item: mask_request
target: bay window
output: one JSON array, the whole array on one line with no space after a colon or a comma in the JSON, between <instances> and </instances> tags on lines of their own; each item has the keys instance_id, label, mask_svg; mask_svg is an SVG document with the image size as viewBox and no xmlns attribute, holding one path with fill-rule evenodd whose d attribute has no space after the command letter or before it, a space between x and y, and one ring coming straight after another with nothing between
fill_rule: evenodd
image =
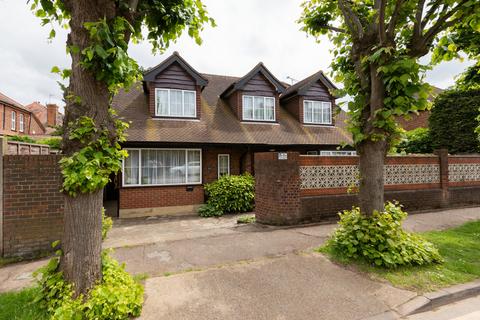
<instances>
[{"instance_id":1,"label":"bay window","mask_svg":"<svg viewBox=\"0 0 480 320\"><path fill-rule=\"evenodd\" d=\"M196 117L196 91L183 90L171 89L155 88L155 112L156 116L175 117L185 117L192 118Z\"/></svg>"},{"instance_id":2,"label":"bay window","mask_svg":"<svg viewBox=\"0 0 480 320\"><path fill-rule=\"evenodd\" d=\"M201 149L127 149L129 157L124 160L123 177L123 186L148 185L168 185L191 184L201 184Z\"/></svg>"},{"instance_id":3,"label":"bay window","mask_svg":"<svg viewBox=\"0 0 480 320\"><path fill-rule=\"evenodd\" d=\"M332 109L331 102L304 100L304 123L313 124L332 124Z\"/></svg>"},{"instance_id":4,"label":"bay window","mask_svg":"<svg viewBox=\"0 0 480 320\"><path fill-rule=\"evenodd\" d=\"M243 120L264 121L275 121L275 97L253 96L243 95Z\"/></svg>"}]
</instances>

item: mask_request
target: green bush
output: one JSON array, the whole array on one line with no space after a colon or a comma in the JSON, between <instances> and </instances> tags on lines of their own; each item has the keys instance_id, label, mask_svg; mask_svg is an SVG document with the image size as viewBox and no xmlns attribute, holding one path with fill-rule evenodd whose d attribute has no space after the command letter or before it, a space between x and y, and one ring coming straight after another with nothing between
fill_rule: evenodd
<instances>
[{"instance_id":1,"label":"green bush","mask_svg":"<svg viewBox=\"0 0 480 320\"><path fill-rule=\"evenodd\" d=\"M133 279L131 275L127 273L122 265L108 255L106 251L102 253L102 281L94 287L86 298L81 296L73 300L73 294L72 285L65 281L61 272L58 272L59 259L55 258L51 259L47 266L40 269L37 273L40 275L39 282L40 291L36 300L51 316L52 320L74 319L83 320L113 320L128 319L139 316L141 312L143 301L143 287Z\"/></svg>"},{"instance_id":2,"label":"green bush","mask_svg":"<svg viewBox=\"0 0 480 320\"><path fill-rule=\"evenodd\" d=\"M38 143L41 144L45 144L49 146L53 149L60 150L61 148L61 138L57 137L53 137L51 138L46 138L38 140L37 144Z\"/></svg>"},{"instance_id":3,"label":"green bush","mask_svg":"<svg viewBox=\"0 0 480 320\"><path fill-rule=\"evenodd\" d=\"M206 205L202 205L198 210L199 216L204 217L218 217L223 215L223 211L219 210L213 206L209 204L204 204Z\"/></svg>"},{"instance_id":4,"label":"green bush","mask_svg":"<svg viewBox=\"0 0 480 320\"><path fill-rule=\"evenodd\" d=\"M478 125L477 116L479 116L480 100L480 89L469 89L463 90L459 89L446 91L440 94L435 100L429 120L429 125L432 142L435 149L440 148L447 148L450 153L474 153L480 151L480 144L477 133L474 131Z\"/></svg>"},{"instance_id":5,"label":"green bush","mask_svg":"<svg viewBox=\"0 0 480 320\"><path fill-rule=\"evenodd\" d=\"M433 151L432 140L430 134L429 128L416 128L405 133L405 140L401 142L397 147L398 152L404 152L410 154L417 154L432 153Z\"/></svg>"},{"instance_id":6,"label":"green bush","mask_svg":"<svg viewBox=\"0 0 480 320\"><path fill-rule=\"evenodd\" d=\"M247 173L243 175L227 175L223 176L216 181L205 185L205 191L208 197L207 204L214 208L216 210L224 213L247 212L252 210L254 206L254 198L255 194L254 190L255 186L255 181L253 176Z\"/></svg>"},{"instance_id":7,"label":"green bush","mask_svg":"<svg viewBox=\"0 0 480 320\"><path fill-rule=\"evenodd\" d=\"M390 268L405 265L423 265L441 262L442 258L434 245L415 234L408 233L402 229L402 223L407 215L398 203L387 202L383 212L375 211L371 217L364 216L360 213L359 208L354 208L339 214L340 218L339 227L335 231L327 246L331 246L335 253L348 259L361 259L378 266Z\"/></svg>"},{"instance_id":8,"label":"green bush","mask_svg":"<svg viewBox=\"0 0 480 320\"><path fill-rule=\"evenodd\" d=\"M14 136L8 137L8 140L13 141L23 142L28 143L36 143L36 141L30 137L28 136L23 135L21 136Z\"/></svg>"}]
</instances>

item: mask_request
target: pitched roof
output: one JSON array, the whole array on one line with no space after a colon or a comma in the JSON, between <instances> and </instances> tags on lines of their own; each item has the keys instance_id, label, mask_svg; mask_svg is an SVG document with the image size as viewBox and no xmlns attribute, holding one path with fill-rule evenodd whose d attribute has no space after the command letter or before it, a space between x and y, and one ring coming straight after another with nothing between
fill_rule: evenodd
<instances>
[{"instance_id":1,"label":"pitched roof","mask_svg":"<svg viewBox=\"0 0 480 320\"><path fill-rule=\"evenodd\" d=\"M312 85L318 81L321 81L323 85L324 85L330 90L334 90L338 88L323 74L323 71L319 71L314 74L288 87L282 95L281 98L282 99L286 98L295 94L303 95Z\"/></svg>"},{"instance_id":2,"label":"pitched roof","mask_svg":"<svg viewBox=\"0 0 480 320\"><path fill-rule=\"evenodd\" d=\"M13 99L7 96L0 92L0 102L3 103L7 104L11 106L17 107L17 108L25 110L25 111L29 111L28 109L24 107L24 106Z\"/></svg>"},{"instance_id":3,"label":"pitched roof","mask_svg":"<svg viewBox=\"0 0 480 320\"><path fill-rule=\"evenodd\" d=\"M112 105L118 112L119 116L131 122L127 134L127 142L156 142L179 143L244 144L269 145L337 145L343 142L352 142L349 133L338 127L307 126L303 125L292 115L280 106L279 124L246 123L239 121L231 109L220 96L226 89L239 80L239 78L219 75L201 74L204 78L208 80L208 84L202 92L201 99L201 118L197 120L183 121L151 118L148 108L147 95L143 92L141 83L136 84L128 91L120 91L114 98Z\"/></svg>"},{"instance_id":4,"label":"pitched roof","mask_svg":"<svg viewBox=\"0 0 480 320\"><path fill-rule=\"evenodd\" d=\"M225 98L235 91L243 89L243 88L257 73L261 73L275 88L277 92L282 93L285 91L285 87L283 83L276 78L265 66L261 61L251 70L244 76L238 79L234 82L220 94L224 98Z\"/></svg>"},{"instance_id":5,"label":"pitched roof","mask_svg":"<svg viewBox=\"0 0 480 320\"><path fill-rule=\"evenodd\" d=\"M39 102L37 101L35 101L25 106L28 109L39 119L42 124L47 123L47 108Z\"/></svg>"},{"instance_id":6,"label":"pitched roof","mask_svg":"<svg viewBox=\"0 0 480 320\"><path fill-rule=\"evenodd\" d=\"M144 81L152 81L155 79L156 75L160 73L172 64L176 62L195 80L197 84L203 87L207 85L208 81L198 72L191 66L180 56L178 52L175 51L172 55L162 62L156 66L148 70L144 74Z\"/></svg>"}]
</instances>

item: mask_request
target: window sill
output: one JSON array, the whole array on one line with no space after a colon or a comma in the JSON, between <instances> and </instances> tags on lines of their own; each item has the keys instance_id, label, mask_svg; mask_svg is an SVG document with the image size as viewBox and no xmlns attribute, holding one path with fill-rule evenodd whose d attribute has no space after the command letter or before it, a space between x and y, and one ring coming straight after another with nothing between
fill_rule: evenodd
<instances>
[{"instance_id":1,"label":"window sill","mask_svg":"<svg viewBox=\"0 0 480 320\"><path fill-rule=\"evenodd\" d=\"M313 127L330 127L332 128L336 126L333 124L323 124L307 123L303 123L304 126Z\"/></svg>"},{"instance_id":2,"label":"window sill","mask_svg":"<svg viewBox=\"0 0 480 320\"><path fill-rule=\"evenodd\" d=\"M160 187L181 187L196 186L200 186L204 184L201 182L199 183L179 184L158 184L138 185L122 185L121 189L122 188L141 188Z\"/></svg>"},{"instance_id":3,"label":"window sill","mask_svg":"<svg viewBox=\"0 0 480 320\"><path fill-rule=\"evenodd\" d=\"M246 120L242 120L241 123L244 124L251 124L268 125L278 125L280 124L276 121L262 121Z\"/></svg>"},{"instance_id":4,"label":"window sill","mask_svg":"<svg viewBox=\"0 0 480 320\"><path fill-rule=\"evenodd\" d=\"M200 122L200 119L196 118L184 117L168 117L160 116L156 116L151 118L154 120L167 121L187 121Z\"/></svg>"}]
</instances>

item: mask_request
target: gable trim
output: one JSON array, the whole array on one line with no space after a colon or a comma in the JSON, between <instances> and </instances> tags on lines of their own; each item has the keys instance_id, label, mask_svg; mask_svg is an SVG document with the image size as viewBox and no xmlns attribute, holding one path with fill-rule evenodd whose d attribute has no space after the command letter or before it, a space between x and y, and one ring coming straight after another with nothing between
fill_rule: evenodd
<instances>
[{"instance_id":1,"label":"gable trim","mask_svg":"<svg viewBox=\"0 0 480 320\"><path fill-rule=\"evenodd\" d=\"M175 51L172 55L162 62L155 67L147 71L144 75L144 81L154 81L157 75L159 74L171 65L176 62L193 78L197 85L204 87L208 84L208 80L206 79L198 72L192 67L180 56L178 52Z\"/></svg>"}]
</instances>

